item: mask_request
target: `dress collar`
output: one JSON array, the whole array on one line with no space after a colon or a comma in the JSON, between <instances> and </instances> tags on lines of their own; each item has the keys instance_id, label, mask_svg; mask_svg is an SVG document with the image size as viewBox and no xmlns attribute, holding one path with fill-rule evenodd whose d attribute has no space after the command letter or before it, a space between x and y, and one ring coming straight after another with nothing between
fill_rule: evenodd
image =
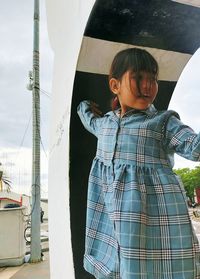
<instances>
[{"instance_id":1,"label":"dress collar","mask_svg":"<svg viewBox=\"0 0 200 279\"><path fill-rule=\"evenodd\" d=\"M135 108L131 109L124 114L123 117L125 117L129 116L133 114L140 113L146 114L146 115L150 116L156 112L157 112L157 111L153 104L151 104L147 109L143 110L133 109ZM113 114L118 116L119 118L120 116L120 109L118 109L116 110L107 112L105 115L113 115Z\"/></svg>"}]
</instances>

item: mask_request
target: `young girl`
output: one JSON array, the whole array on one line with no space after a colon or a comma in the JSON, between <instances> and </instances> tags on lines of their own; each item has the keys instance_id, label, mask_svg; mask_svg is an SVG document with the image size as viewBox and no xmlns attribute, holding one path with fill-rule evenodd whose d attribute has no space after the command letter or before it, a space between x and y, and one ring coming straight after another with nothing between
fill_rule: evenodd
<instances>
[{"instance_id":1,"label":"young girl","mask_svg":"<svg viewBox=\"0 0 200 279\"><path fill-rule=\"evenodd\" d=\"M190 160L200 161L200 135L195 134L193 130L181 122L177 113L173 111L157 111L153 105L158 89L157 79L158 75L158 66L156 61L147 51L136 48L122 50L116 55L112 64L109 77L110 88L114 95L113 110L107 113L102 117L98 115L96 106L92 102L84 101L78 106L78 113L85 128L98 138L97 152L92 165L89 180L86 231L86 247L84 259L84 268L98 279L114 278L131 279L195 279L200 278L199 261L199 248L197 239L194 233L188 213L183 185L172 170L174 152Z\"/></svg>"}]
</instances>

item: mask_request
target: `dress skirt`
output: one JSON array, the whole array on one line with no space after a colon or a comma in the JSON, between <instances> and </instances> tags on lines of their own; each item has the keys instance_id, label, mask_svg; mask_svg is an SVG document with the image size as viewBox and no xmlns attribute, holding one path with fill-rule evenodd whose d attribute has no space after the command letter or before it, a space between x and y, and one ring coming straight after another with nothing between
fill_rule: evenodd
<instances>
[{"instance_id":1,"label":"dress skirt","mask_svg":"<svg viewBox=\"0 0 200 279\"><path fill-rule=\"evenodd\" d=\"M94 158L89 178L86 233L86 248L84 258L84 265L85 269L99 279L113 278L124 279L195 279L200 278L199 265L199 248L198 241L194 232L188 212L185 193L184 189L178 177L173 173L171 169L162 167L154 169L116 163L111 166L106 166L98 158Z\"/></svg>"}]
</instances>

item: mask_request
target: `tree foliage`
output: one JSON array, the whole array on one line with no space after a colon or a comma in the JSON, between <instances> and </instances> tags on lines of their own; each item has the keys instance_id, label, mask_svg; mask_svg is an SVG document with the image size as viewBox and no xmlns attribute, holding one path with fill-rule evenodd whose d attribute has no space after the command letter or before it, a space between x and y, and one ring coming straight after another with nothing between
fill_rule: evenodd
<instances>
[{"instance_id":1,"label":"tree foliage","mask_svg":"<svg viewBox=\"0 0 200 279\"><path fill-rule=\"evenodd\" d=\"M6 176L4 171L0 170L0 191L3 190L3 185L5 185L6 189L8 192L11 191L11 183L10 179ZM2 165L0 162L0 166Z\"/></svg>"},{"instance_id":2,"label":"tree foliage","mask_svg":"<svg viewBox=\"0 0 200 279\"><path fill-rule=\"evenodd\" d=\"M195 188L200 187L200 166L198 166L193 169L185 168L174 170L175 173L179 176L180 176L182 181L184 185L185 191L186 189L186 195L191 199L189 200L194 201L194 192Z\"/></svg>"}]
</instances>

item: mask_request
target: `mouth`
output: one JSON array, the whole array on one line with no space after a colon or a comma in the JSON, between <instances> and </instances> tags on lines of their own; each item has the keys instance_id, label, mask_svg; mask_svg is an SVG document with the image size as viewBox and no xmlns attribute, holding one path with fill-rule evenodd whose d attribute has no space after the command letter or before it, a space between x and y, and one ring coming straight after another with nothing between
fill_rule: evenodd
<instances>
[{"instance_id":1,"label":"mouth","mask_svg":"<svg viewBox=\"0 0 200 279\"><path fill-rule=\"evenodd\" d=\"M151 96L149 95L142 94L142 96L141 97L145 99L151 99Z\"/></svg>"},{"instance_id":2,"label":"mouth","mask_svg":"<svg viewBox=\"0 0 200 279\"><path fill-rule=\"evenodd\" d=\"M147 99L151 98L151 94L150 94L147 92L142 93L144 92L140 92L140 94L139 94L141 98Z\"/></svg>"}]
</instances>

